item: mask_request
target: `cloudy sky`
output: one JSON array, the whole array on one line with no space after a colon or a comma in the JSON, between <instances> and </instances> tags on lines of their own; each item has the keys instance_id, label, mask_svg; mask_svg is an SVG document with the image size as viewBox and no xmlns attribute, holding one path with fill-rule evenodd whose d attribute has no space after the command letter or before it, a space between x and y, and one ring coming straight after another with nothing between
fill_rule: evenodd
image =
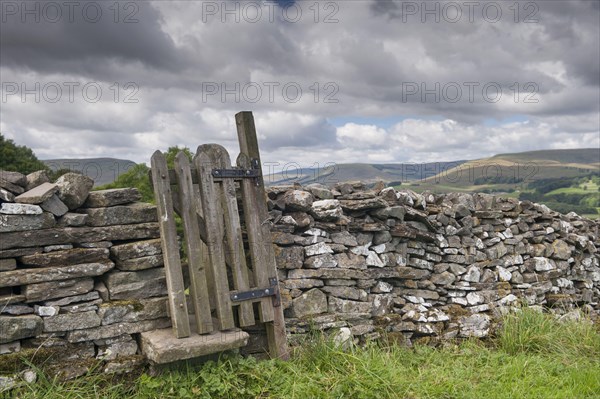
<instances>
[{"instance_id":1,"label":"cloudy sky","mask_svg":"<svg viewBox=\"0 0 600 399\"><path fill-rule=\"evenodd\" d=\"M180 144L194 149L201 143L217 142L237 152L234 113L245 109L254 112L264 162L298 162L301 168L329 162L422 162L480 158L498 153L554 148L600 147L600 1L420 2L361 0L339 1L106 1L45 2L1 1L0 70L2 85L0 132L20 144L32 147L39 158L110 156L148 163L152 151Z\"/></svg>"}]
</instances>

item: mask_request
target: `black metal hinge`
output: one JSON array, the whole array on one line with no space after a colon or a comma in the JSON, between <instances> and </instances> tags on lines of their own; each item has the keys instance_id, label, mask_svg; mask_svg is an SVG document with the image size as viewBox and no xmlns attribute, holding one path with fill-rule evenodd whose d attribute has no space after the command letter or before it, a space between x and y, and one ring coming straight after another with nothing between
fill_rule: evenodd
<instances>
[{"instance_id":1,"label":"black metal hinge","mask_svg":"<svg viewBox=\"0 0 600 399\"><path fill-rule=\"evenodd\" d=\"M214 178L233 178L237 179L244 178L255 178L260 177L260 171L257 159L251 159L252 169L241 169L237 168L227 169L213 169L211 173Z\"/></svg>"},{"instance_id":2,"label":"black metal hinge","mask_svg":"<svg viewBox=\"0 0 600 399\"><path fill-rule=\"evenodd\" d=\"M265 297L272 296L273 306L277 307L280 306L280 295L278 283L276 278L269 278L269 287L265 288L251 290L247 291L235 292L230 295L231 301L234 302L238 302L263 298Z\"/></svg>"}]
</instances>

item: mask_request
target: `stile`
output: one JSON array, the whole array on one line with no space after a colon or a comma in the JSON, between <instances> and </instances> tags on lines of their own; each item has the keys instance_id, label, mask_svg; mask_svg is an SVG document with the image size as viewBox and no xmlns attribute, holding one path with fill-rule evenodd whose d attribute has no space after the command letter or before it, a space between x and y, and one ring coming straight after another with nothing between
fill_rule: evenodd
<instances>
[{"instance_id":1,"label":"stile","mask_svg":"<svg viewBox=\"0 0 600 399\"><path fill-rule=\"evenodd\" d=\"M183 222L190 277L190 293L195 315L197 332L200 334L209 333L213 330L209 299L207 282L201 244L200 231L195 205L193 187L189 161L185 153L179 152L175 159L175 169L177 180L179 186L180 206L180 212Z\"/></svg>"},{"instance_id":2,"label":"stile","mask_svg":"<svg viewBox=\"0 0 600 399\"><path fill-rule=\"evenodd\" d=\"M257 208L252 211L258 213L260 220L267 220L268 216L268 210L266 206L264 186L264 182L262 174L262 166L253 116L251 112L245 111L235 115L240 152L245 155L247 160L255 159L257 163L256 167L260 170L259 176L256 180L255 192L255 196ZM271 355L283 359L289 359L285 326L285 322L283 314L283 309L280 305L274 308L274 322L266 324L267 337ZM272 239L267 225L263 226L264 235L263 233L264 244L267 248L266 253L267 259L270 263L263 266L268 269L270 276L277 278L277 273L274 252L272 246Z\"/></svg>"},{"instance_id":3,"label":"stile","mask_svg":"<svg viewBox=\"0 0 600 399\"><path fill-rule=\"evenodd\" d=\"M220 197L213 180L211 172L215 165L215 153L212 145L202 145L198 147L194 161L198 174L199 184L203 214L206 226L208 254L210 259L214 289L214 302L219 323L219 328L223 330L235 327L232 310L232 306L229 294L229 288L224 253L223 238L224 232L222 207L220 205Z\"/></svg>"},{"instance_id":4,"label":"stile","mask_svg":"<svg viewBox=\"0 0 600 399\"><path fill-rule=\"evenodd\" d=\"M184 289L184 282L178 245L170 184L166 159L162 152L156 151L151 158L152 178L157 206L160 233L162 238L161 243L163 253L168 291L169 305L174 333L177 338L182 338L190 336L190 326Z\"/></svg>"},{"instance_id":5,"label":"stile","mask_svg":"<svg viewBox=\"0 0 600 399\"><path fill-rule=\"evenodd\" d=\"M227 247L225 251L232 270L234 289L241 291L245 291L250 288L243 240L236 194L235 184L233 179L223 179L221 183L222 204L223 208L226 240ZM249 326L255 324L254 313L252 303L248 301L240 302L239 309L239 314L240 326ZM214 145L214 149L216 158L216 165L218 168L231 169L231 161L228 153L223 147Z\"/></svg>"}]
</instances>

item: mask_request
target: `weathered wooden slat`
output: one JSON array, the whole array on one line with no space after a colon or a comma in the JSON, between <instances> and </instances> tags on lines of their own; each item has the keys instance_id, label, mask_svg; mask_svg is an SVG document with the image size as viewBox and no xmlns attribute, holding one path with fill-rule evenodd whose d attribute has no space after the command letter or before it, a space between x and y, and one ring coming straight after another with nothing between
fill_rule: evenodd
<instances>
[{"instance_id":1,"label":"weathered wooden slat","mask_svg":"<svg viewBox=\"0 0 600 399\"><path fill-rule=\"evenodd\" d=\"M184 288L184 283L176 231L170 184L165 156L162 152L156 151L151 158L152 178L159 221L159 227L161 235L161 242L167 282L170 314L174 333L177 338L182 338L190 336L190 327Z\"/></svg>"},{"instance_id":2,"label":"weathered wooden slat","mask_svg":"<svg viewBox=\"0 0 600 399\"><path fill-rule=\"evenodd\" d=\"M212 332L213 328L205 269L208 265L203 262L199 224L195 206L193 186L190 168L190 163L185 153L179 152L175 159L175 169L179 190L180 203L179 206L183 222L189 271L190 275L190 293L195 314L197 333L202 334Z\"/></svg>"},{"instance_id":3,"label":"weathered wooden slat","mask_svg":"<svg viewBox=\"0 0 600 399\"><path fill-rule=\"evenodd\" d=\"M256 182L252 180L248 180L241 183L243 202L244 216L253 271L255 284L259 287L265 287L269 285L269 276L267 263L267 256L264 245L261 225L262 221L257 210ZM273 311L272 300L269 298L264 298L260 300L259 314L261 322L266 322L273 321ZM245 154L240 154L237 159L238 166L245 166L251 162Z\"/></svg>"},{"instance_id":4,"label":"weathered wooden slat","mask_svg":"<svg viewBox=\"0 0 600 399\"><path fill-rule=\"evenodd\" d=\"M211 172L215 165L214 145L199 145L194 161L198 174L203 214L206 225L208 254L210 258L210 265L212 269L212 275L215 292L214 298L220 330L234 328L234 322L231 301L229 295L229 289L224 252L223 238L224 234L223 213L218 191L212 177Z\"/></svg>"},{"instance_id":5,"label":"weathered wooden slat","mask_svg":"<svg viewBox=\"0 0 600 399\"><path fill-rule=\"evenodd\" d=\"M246 163L246 168L248 163L252 159L257 160L257 166L260 171L260 176L255 180L257 184L253 185L256 208L251 211L257 213L261 221L267 220L268 214L265 198L264 184L262 173L258 143L253 116L251 112L241 112L235 115L241 155L243 154L242 164ZM283 313L283 308L281 306L274 307L274 320L270 323L266 323L267 337L271 356L283 359L288 359L289 355ZM263 242L266 249L266 258L269 263L263 266L269 270L266 273L272 277L277 277L276 264L269 227L270 226L261 224L263 235ZM247 187L248 183L242 180L242 187ZM247 213L246 206L243 213ZM255 263L254 268L258 267ZM248 197L245 197L245 202Z\"/></svg>"},{"instance_id":6,"label":"weathered wooden slat","mask_svg":"<svg viewBox=\"0 0 600 399\"><path fill-rule=\"evenodd\" d=\"M226 243L225 251L232 271L234 289L241 291L249 290L248 269L246 262L244 246L242 236L242 232L236 195L235 182L231 179L224 179L220 184L221 190L224 219ZM239 313L240 327L254 325L255 321L252 303L247 300L239 304ZM218 168L231 168L231 161L229 155L225 149L221 147L214 147L216 159L216 164Z\"/></svg>"}]
</instances>

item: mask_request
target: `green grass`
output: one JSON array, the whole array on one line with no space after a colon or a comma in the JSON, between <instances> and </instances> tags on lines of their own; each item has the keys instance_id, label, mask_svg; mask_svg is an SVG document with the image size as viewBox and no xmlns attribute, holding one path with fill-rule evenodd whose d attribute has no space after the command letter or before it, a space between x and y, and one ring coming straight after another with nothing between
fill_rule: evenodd
<instances>
[{"instance_id":1,"label":"green grass","mask_svg":"<svg viewBox=\"0 0 600 399\"><path fill-rule=\"evenodd\" d=\"M589 322L558 322L549 315L537 313L529 308L505 317L498 336L486 342L473 340L437 348L422 346L407 348L394 344L372 343L364 347L344 351L319 335L296 348L291 361L258 361L253 358L223 357L217 362L209 362L201 366L189 366L153 377L146 374L133 378L109 379L103 376L94 375L66 383L45 380L13 392L15 398L33 398L230 398L234 399L251 398L404 398L408 399L427 398L600 398L600 334L597 327Z\"/></svg>"}]
</instances>

